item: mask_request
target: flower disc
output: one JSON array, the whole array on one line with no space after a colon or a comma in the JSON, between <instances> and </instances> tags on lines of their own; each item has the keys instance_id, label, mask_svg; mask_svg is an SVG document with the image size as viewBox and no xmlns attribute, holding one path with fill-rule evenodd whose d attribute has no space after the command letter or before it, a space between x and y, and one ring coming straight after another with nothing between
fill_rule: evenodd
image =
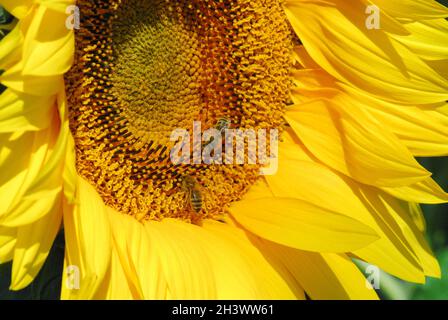
<instances>
[{"instance_id":1,"label":"flower disc","mask_svg":"<svg viewBox=\"0 0 448 320\"><path fill-rule=\"evenodd\" d=\"M78 2L81 12L81 28L76 34L76 60L73 68L66 76L71 126L76 145L77 171L93 185L108 205L123 213L135 216L139 220L159 220L167 216L193 222L196 216L189 209L188 194L181 187L182 177L191 176L197 181L202 194L201 218L217 218L231 202L240 198L258 178L260 165L239 164L227 165L213 164L177 165L171 162L170 151L173 146L170 136L176 128L183 128L192 133L193 121L200 121L203 130L213 127L220 118L229 118L232 128L270 129L282 127L284 109L289 98L291 58L293 40L284 11L279 1L263 1L235 0L223 1L185 0L181 1L113 0L103 1L83 0Z\"/></svg>"}]
</instances>

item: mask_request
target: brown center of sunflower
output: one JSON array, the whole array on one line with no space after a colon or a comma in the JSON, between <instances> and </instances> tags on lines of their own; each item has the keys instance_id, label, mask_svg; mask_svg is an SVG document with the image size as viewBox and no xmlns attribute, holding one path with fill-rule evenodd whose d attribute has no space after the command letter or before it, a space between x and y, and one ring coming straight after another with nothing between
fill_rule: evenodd
<instances>
[{"instance_id":1,"label":"brown center of sunflower","mask_svg":"<svg viewBox=\"0 0 448 320\"><path fill-rule=\"evenodd\" d=\"M193 121L200 121L203 130L215 126L220 118L230 119L232 128L270 129L282 127L282 116L288 96L292 41L288 24L279 0L100 0L82 0L77 2L81 12L81 28L76 34L76 60L73 68L66 76L71 125L76 145L78 173L94 185L107 205L123 213L133 215L139 220L172 217L194 222L203 218L218 218L231 202L240 198L258 178L259 165L238 164L173 164L170 158L170 134L178 127L192 132ZM192 189L200 194L201 206L195 205Z\"/></svg>"}]
</instances>

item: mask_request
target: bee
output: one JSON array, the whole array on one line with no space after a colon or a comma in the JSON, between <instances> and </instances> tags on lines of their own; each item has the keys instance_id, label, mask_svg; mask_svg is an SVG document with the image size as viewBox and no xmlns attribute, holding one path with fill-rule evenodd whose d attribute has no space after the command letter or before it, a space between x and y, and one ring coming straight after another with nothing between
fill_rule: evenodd
<instances>
[{"instance_id":1,"label":"bee","mask_svg":"<svg viewBox=\"0 0 448 320\"><path fill-rule=\"evenodd\" d=\"M196 179L188 175L185 175L182 179L182 190L186 193L189 206L189 208L193 210L196 214L198 214L202 208L202 194L200 189L199 184L196 180Z\"/></svg>"},{"instance_id":2,"label":"bee","mask_svg":"<svg viewBox=\"0 0 448 320\"><path fill-rule=\"evenodd\" d=\"M221 134L224 133L225 130L230 127L231 122L229 118L223 117L225 118L220 118L217 122L214 128L220 132Z\"/></svg>"},{"instance_id":3,"label":"bee","mask_svg":"<svg viewBox=\"0 0 448 320\"><path fill-rule=\"evenodd\" d=\"M215 125L214 128L219 131L221 135L225 132L224 131L230 127L231 121L229 118L225 117L219 119L218 120ZM206 142L204 142L202 146L203 148L207 146L214 141L214 137L212 137Z\"/></svg>"}]
</instances>

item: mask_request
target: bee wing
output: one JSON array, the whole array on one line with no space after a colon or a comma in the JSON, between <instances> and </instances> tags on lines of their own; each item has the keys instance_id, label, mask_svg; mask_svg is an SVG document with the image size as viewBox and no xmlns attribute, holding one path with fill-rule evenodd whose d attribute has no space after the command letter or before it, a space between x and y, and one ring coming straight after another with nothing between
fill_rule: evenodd
<instances>
[{"instance_id":1,"label":"bee wing","mask_svg":"<svg viewBox=\"0 0 448 320\"><path fill-rule=\"evenodd\" d=\"M201 192L201 194L204 194L204 192L206 189L206 187L205 187L199 183L197 182L195 186L195 188Z\"/></svg>"}]
</instances>

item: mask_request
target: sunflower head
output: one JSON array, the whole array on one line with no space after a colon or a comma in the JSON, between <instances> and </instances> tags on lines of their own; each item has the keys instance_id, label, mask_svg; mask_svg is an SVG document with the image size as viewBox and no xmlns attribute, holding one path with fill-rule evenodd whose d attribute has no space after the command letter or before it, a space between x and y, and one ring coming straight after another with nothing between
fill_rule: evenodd
<instances>
[{"instance_id":1,"label":"sunflower head","mask_svg":"<svg viewBox=\"0 0 448 320\"><path fill-rule=\"evenodd\" d=\"M426 276L440 277L440 269L424 237L425 225L419 203L444 203L448 197L414 157L448 155L448 93L447 9L434 1L376 1L234 0L26 0L0 0L15 20L0 18L6 35L0 42L0 168L0 262L13 261L11 288L18 290L30 284L39 271L62 224L66 243L64 264L78 270L80 288L62 287L62 298L208 299L281 299L376 298L375 292L366 288L364 276L352 259L371 263L404 280L423 283ZM252 162L249 143L229 148L234 153L244 150L239 162L195 162L195 150L217 145L215 139L195 139L197 122L201 125L199 133L211 129L219 133L235 128L259 132L276 130L281 134L280 143L255 146L255 151L279 149L277 174L260 176L264 161ZM194 140L186 142L190 162L173 163L171 153L179 144L171 136L180 127ZM80 29L67 28L68 11L79 15ZM64 284L71 279L71 274L63 273ZM226 140L217 143L227 149Z\"/></svg>"},{"instance_id":2,"label":"sunflower head","mask_svg":"<svg viewBox=\"0 0 448 320\"><path fill-rule=\"evenodd\" d=\"M204 129L211 128L222 118L229 119L232 126L240 128L277 128L283 125L282 116L289 98L291 57L293 43L289 25L280 3L272 0L268 5L263 1L112 1L79 1L84 27L76 35L76 59L73 68L65 76L67 87L71 128L75 141L77 156L76 166L79 173L94 185L106 203L121 212L135 217L139 220L158 220L168 217L190 220L191 214L186 206L185 195L181 190L181 178L186 175L194 177L205 190L201 214L202 218L217 218L231 202L240 199L258 177L259 165L174 165L170 158L170 150L174 147L169 137L176 128L185 128L193 134L193 123L198 120Z\"/></svg>"}]
</instances>

